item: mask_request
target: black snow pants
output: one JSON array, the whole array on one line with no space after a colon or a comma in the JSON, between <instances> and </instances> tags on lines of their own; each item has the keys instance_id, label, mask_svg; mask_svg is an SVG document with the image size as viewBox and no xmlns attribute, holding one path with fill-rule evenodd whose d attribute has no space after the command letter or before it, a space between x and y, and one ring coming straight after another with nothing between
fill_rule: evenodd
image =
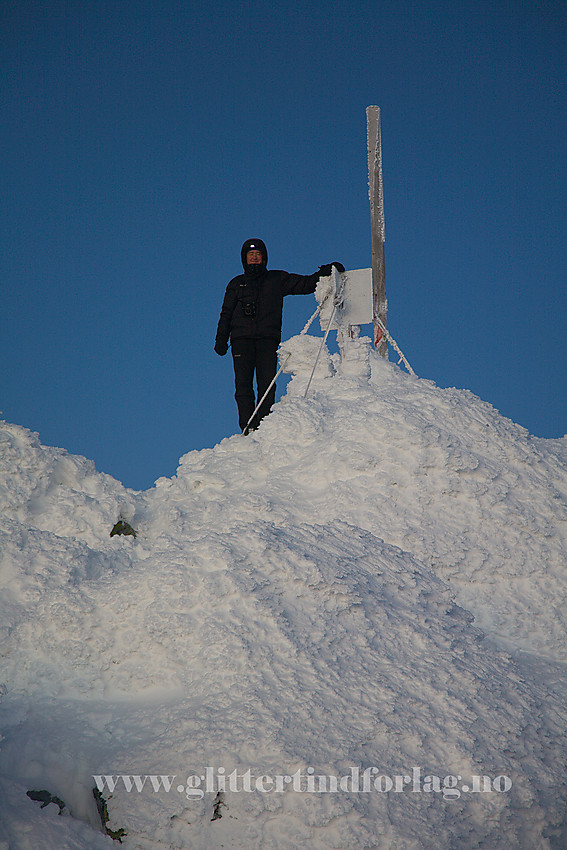
<instances>
[{"instance_id":1,"label":"black snow pants","mask_svg":"<svg viewBox=\"0 0 567 850\"><path fill-rule=\"evenodd\" d=\"M239 338L231 340L231 345L235 376L235 397L238 409L240 429L244 430L255 409L257 403L262 397L277 371L277 358L278 340L270 338ZM262 418L268 415L275 400L276 388L274 384L250 425L250 429L256 428ZM257 393L257 401L255 397L253 383L254 373L256 373Z\"/></svg>"}]
</instances>

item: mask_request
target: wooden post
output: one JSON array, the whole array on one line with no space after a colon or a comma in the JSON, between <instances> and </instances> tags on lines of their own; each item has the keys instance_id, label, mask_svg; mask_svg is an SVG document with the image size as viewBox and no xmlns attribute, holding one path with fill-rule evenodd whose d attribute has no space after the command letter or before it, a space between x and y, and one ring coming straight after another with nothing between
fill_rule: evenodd
<instances>
[{"instance_id":1,"label":"wooden post","mask_svg":"<svg viewBox=\"0 0 567 850\"><path fill-rule=\"evenodd\" d=\"M376 321L377 316L387 327L387 303L385 285L385 262L384 258L385 226L383 194L381 140L380 119L380 109L376 106L369 106L366 111L367 117L368 160L369 180L369 192L371 219L372 277L374 322L374 344L381 356L388 358L387 342L380 326Z\"/></svg>"}]
</instances>

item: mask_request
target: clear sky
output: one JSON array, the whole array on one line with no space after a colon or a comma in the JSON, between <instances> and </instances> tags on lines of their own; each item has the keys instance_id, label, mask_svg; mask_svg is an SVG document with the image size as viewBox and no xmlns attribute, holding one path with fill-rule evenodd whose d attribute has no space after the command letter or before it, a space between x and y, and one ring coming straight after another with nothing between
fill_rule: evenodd
<instances>
[{"instance_id":1,"label":"clear sky","mask_svg":"<svg viewBox=\"0 0 567 850\"><path fill-rule=\"evenodd\" d=\"M371 266L365 107L381 107L386 233L386 277L390 329L419 376L473 391L537 436L557 437L567 433L566 332L567 117L566 8L564 2L503 2L336 0L313 2L94 0L5 0L1 5L1 189L0 408L3 418L38 431L42 441L94 459L97 468L140 490L175 472L180 454L212 445L238 430L231 359L213 353L215 329L226 284L240 270L240 245L253 235L266 240L271 266L307 274L335 258L351 269ZM315 307L313 296L286 298L284 337L298 333Z\"/></svg>"}]
</instances>

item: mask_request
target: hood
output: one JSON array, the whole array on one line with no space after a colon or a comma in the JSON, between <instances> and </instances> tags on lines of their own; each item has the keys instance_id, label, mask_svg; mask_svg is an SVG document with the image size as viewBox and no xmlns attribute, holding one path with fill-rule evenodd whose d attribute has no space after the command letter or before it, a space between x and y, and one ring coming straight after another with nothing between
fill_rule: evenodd
<instances>
[{"instance_id":1,"label":"hood","mask_svg":"<svg viewBox=\"0 0 567 850\"><path fill-rule=\"evenodd\" d=\"M261 252L263 259L263 267L267 268L268 257L266 245L261 239L252 238L245 241L242 246L241 255L242 264L245 271L247 270L246 259L246 254L250 249L255 248Z\"/></svg>"}]
</instances>

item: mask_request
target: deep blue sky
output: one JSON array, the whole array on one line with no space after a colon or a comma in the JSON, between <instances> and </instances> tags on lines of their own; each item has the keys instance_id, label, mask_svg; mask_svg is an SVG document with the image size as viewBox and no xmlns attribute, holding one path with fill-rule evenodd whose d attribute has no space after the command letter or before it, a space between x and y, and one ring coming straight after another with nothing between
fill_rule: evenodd
<instances>
[{"instance_id":1,"label":"deep blue sky","mask_svg":"<svg viewBox=\"0 0 567 850\"><path fill-rule=\"evenodd\" d=\"M390 329L418 374L443 386L467 387L538 436L557 437L567 432L566 304L566 7L563 2L423 2L364 0L313 2L196 2L9 0L1 4L1 173L2 234L0 324L2 417L40 432L41 441L84 455L129 486L145 490L161 475L172 476L183 452L209 446L238 430L230 355L219 359L212 348L225 283L240 270L239 246L249 236L261 236L268 245L271 267L306 273L336 258L352 269L370 266L365 107L381 107L386 225L386 271ZM312 296L286 299L284 337L299 332L315 307Z\"/></svg>"}]
</instances>

